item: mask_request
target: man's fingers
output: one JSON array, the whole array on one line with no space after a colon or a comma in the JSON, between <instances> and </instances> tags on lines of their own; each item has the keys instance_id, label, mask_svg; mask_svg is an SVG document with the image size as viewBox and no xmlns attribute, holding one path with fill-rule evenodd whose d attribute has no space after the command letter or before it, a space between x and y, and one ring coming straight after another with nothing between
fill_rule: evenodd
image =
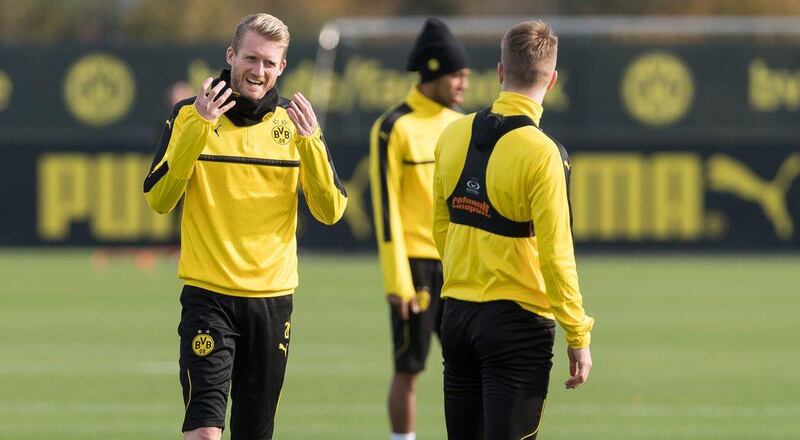
<instances>
[{"instance_id":1,"label":"man's fingers","mask_svg":"<svg viewBox=\"0 0 800 440\"><path fill-rule=\"evenodd\" d=\"M582 384L585 382L585 378L579 377L581 376L576 376L576 377L568 379L565 384L566 388L569 389L576 389Z\"/></svg>"},{"instance_id":2,"label":"man's fingers","mask_svg":"<svg viewBox=\"0 0 800 440\"><path fill-rule=\"evenodd\" d=\"M397 301L399 306L400 313L403 320L406 321L409 319L409 303L406 299L399 297L397 297Z\"/></svg>"},{"instance_id":3,"label":"man's fingers","mask_svg":"<svg viewBox=\"0 0 800 440\"><path fill-rule=\"evenodd\" d=\"M578 376L573 376L568 379L565 383L566 388L569 389L574 389L578 387L579 385L583 383L583 380Z\"/></svg>"},{"instance_id":4,"label":"man's fingers","mask_svg":"<svg viewBox=\"0 0 800 440\"><path fill-rule=\"evenodd\" d=\"M592 362L591 353L588 346L581 348L574 348L568 347L567 352L569 360L569 369L570 377L565 383L566 389L572 389L576 388L587 380L589 372L592 367Z\"/></svg>"},{"instance_id":5,"label":"man's fingers","mask_svg":"<svg viewBox=\"0 0 800 440\"><path fill-rule=\"evenodd\" d=\"M228 98L232 94L232 90L231 88L227 88L224 92L215 99L214 102L216 105L221 106Z\"/></svg>"},{"instance_id":6,"label":"man's fingers","mask_svg":"<svg viewBox=\"0 0 800 440\"><path fill-rule=\"evenodd\" d=\"M565 381L565 385L567 389L571 389L575 388L577 379L578 365L574 360L570 360L569 367L569 378Z\"/></svg>"},{"instance_id":7,"label":"man's fingers","mask_svg":"<svg viewBox=\"0 0 800 440\"><path fill-rule=\"evenodd\" d=\"M300 119L305 120L305 114L303 110L300 106L297 101L293 100L292 100L288 106L296 112L296 116Z\"/></svg>"},{"instance_id":8,"label":"man's fingers","mask_svg":"<svg viewBox=\"0 0 800 440\"><path fill-rule=\"evenodd\" d=\"M308 100L299 92L298 92L294 94L293 98L293 102L297 102L304 111L305 113L312 112L313 112L313 108Z\"/></svg>"},{"instance_id":9,"label":"man's fingers","mask_svg":"<svg viewBox=\"0 0 800 440\"><path fill-rule=\"evenodd\" d=\"M231 101L231 102L227 104L220 108L220 114L226 113L229 110L235 106L236 102L237 101Z\"/></svg>"},{"instance_id":10,"label":"man's fingers","mask_svg":"<svg viewBox=\"0 0 800 440\"><path fill-rule=\"evenodd\" d=\"M312 119L315 119L315 115L312 107L310 103L301 93L298 92L293 95L293 98L291 102L295 104L297 108L304 116L307 121L311 122Z\"/></svg>"},{"instance_id":11,"label":"man's fingers","mask_svg":"<svg viewBox=\"0 0 800 440\"><path fill-rule=\"evenodd\" d=\"M297 92L294 97L296 98L292 102L296 101L300 107L310 125L315 125L316 117L313 107L309 101L299 92Z\"/></svg>"},{"instance_id":12,"label":"man's fingers","mask_svg":"<svg viewBox=\"0 0 800 440\"><path fill-rule=\"evenodd\" d=\"M420 310L418 302L416 298L417 297L412 297L410 301L409 302L409 307L412 313L417 314L421 311Z\"/></svg>"},{"instance_id":13,"label":"man's fingers","mask_svg":"<svg viewBox=\"0 0 800 440\"><path fill-rule=\"evenodd\" d=\"M219 83L212 88L208 95L208 100L210 101L214 101L219 93L220 93L225 86L226 85L225 81L220 81Z\"/></svg>"},{"instance_id":14,"label":"man's fingers","mask_svg":"<svg viewBox=\"0 0 800 440\"><path fill-rule=\"evenodd\" d=\"M573 389L577 388L581 384L585 383L588 378L589 372L591 366L579 362L575 362L570 364L570 372L571 376L565 383L566 389Z\"/></svg>"},{"instance_id":15,"label":"man's fingers","mask_svg":"<svg viewBox=\"0 0 800 440\"><path fill-rule=\"evenodd\" d=\"M409 302L401 299L400 309L401 313L401 316L404 321L407 321L409 318Z\"/></svg>"},{"instance_id":16,"label":"man's fingers","mask_svg":"<svg viewBox=\"0 0 800 440\"><path fill-rule=\"evenodd\" d=\"M298 129L298 130L302 130L301 123L301 122L298 115L296 110L292 108L290 104L286 109L288 115L290 119Z\"/></svg>"},{"instance_id":17,"label":"man's fingers","mask_svg":"<svg viewBox=\"0 0 800 440\"><path fill-rule=\"evenodd\" d=\"M308 135L314 132L318 125L313 108L310 103L301 93L298 92L293 95L293 98L290 104L295 110L297 114L302 120L302 134Z\"/></svg>"},{"instance_id":18,"label":"man's fingers","mask_svg":"<svg viewBox=\"0 0 800 440\"><path fill-rule=\"evenodd\" d=\"M404 321L408 319L408 302L399 296L395 294L390 294L387 296L387 300L393 308L401 317Z\"/></svg>"},{"instance_id":19,"label":"man's fingers","mask_svg":"<svg viewBox=\"0 0 800 440\"><path fill-rule=\"evenodd\" d=\"M209 88L213 81L213 78L209 77L208 76L201 84L200 89L198 94L198 98L203 97L204 99L208 92L208 88Z\"/></svg>"},{"instance_id":20,"label":"man's fingers","mask_svg":"<svg viewBox=\"0 0 800 440\"><path fill-rule=\"evenodd\" d=\"M304 114L300 109L295 101L292 101L289 106L287 113L289 113L293 123L303 132L308 131L308 123ZM291 113L288 112L291 111Z\"/></svg>"}]
</instances>

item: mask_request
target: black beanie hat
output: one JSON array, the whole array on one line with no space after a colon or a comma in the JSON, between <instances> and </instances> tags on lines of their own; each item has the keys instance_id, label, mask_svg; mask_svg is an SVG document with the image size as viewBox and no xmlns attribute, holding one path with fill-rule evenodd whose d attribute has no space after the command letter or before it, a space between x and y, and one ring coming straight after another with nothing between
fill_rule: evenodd
<instances>
[{"instance_id":1,"label":"black beanie hat","mask_svg":"<svg viewBox=\"0 0 800 440\"><path fill-rule=\"evenodd\" d=\"M409 56L406 69L413 72L420 72L421 82L432 81L444 75L452 73L469 66L470 62L468 55L464 47L452 34L444 22L435 18L429 18L417 39L414 47Z\"/></svg>"}]
</instances>

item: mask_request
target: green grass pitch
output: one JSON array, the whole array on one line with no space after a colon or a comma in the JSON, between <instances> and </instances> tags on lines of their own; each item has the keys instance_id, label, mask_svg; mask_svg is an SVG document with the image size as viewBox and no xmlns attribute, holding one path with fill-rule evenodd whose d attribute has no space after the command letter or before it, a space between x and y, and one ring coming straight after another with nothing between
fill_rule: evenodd
<instances>
[{"instance_id":1,"label":"green grass pitch","mask_svg":"<svg viewBox=\"0 0 800 440\"><path fill-rule=\"evenodd\" d=\"M800 286L800 256L638 255L614 256L599 254L578 257L585 306L597 321L592 347L595 366L588 383L575 392L562 389L567 373L563 332L559 329L551 387L540 439L800 439ZM32 251L0 250L0 439L178 439L183 410L177 375L178 282L174 263L162 257L149 272L137 270L130 256L112 260L102 270L91 269L88 251ZM385 395L391 367L387 312L375 255L321 255L301 253L301 285L296 294L288 372L277 420L275 439L388 439ZM435 343L427 369L418 387L418 439L445 439L441 385L441 357Z\"/></svg>"}]
</instances>

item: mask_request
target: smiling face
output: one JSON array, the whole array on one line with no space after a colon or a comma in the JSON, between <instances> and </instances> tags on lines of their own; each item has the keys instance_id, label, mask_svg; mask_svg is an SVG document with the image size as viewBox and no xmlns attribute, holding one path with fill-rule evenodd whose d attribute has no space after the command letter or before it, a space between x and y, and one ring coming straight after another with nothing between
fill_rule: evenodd
<instances>
[{"instance_id":1,"label":"smiling face","mask_svg":"<svg viewBox=\"0 0 800 440\"><path fill-rule=\"evenodd\" d=\"M227 48L226 59L231 68L231 87L234 91L251 100L258 101L270 90L274 87L277 80L286 66L285 52L286 46L277 41L268 39L254 31L247 31L236 50L231 47Z\"/></svg>"},{"instance_id":2,"label":"smiling face","mask_svg":"<svg viewBox=\"0 0 800 440\"><path fill-rule=\"evenodd\" d=\"M433 87L433 99L446 107L458 106L464 103L464 92L469 88L469 78L472 71L468 68L464 68L454 72L443 76L432 81Z\"/></svg>"}]
</instances>

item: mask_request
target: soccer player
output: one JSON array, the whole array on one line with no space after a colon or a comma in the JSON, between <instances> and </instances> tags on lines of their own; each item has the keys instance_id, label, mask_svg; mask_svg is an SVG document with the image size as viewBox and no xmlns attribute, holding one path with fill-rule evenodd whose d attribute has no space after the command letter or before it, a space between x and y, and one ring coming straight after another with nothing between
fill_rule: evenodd
<instances>
[{"instance_id":1,"label":"soccer player","mask_svg":"<svg viewBox=\"0 0 800 440\"><path fill-rule=\"evenodd\" d=\"M509 440L536 438L548 389L556 320L566 330L570 376L564 385L571 390L586 381L591 367L590 333L594 320L584 313L574 257L568 194L570 163L564 147L538 128L544 96L556 83L557 38L546 23L534 21L517 24L502 39L498 76L503 89L491 108L465 116L452 124L442 133L436 148L434 236L444 266L443 311L441 337L444 365L445 412L448 438L462 440L476 439Z\"/></svg>"},{"instance_id":2,"label":"soccer player","mask_svg":"<svg viewBox=\"0 0 800 440\"><path fill-rule=\"evenodd\" d=\"M412 87L403 101L390 109L374 123L371 133L370 172L374 219L385 290L389 304L394 347L394 373L388 394L388 407L393 440L413 440L415 436L415 385L418 374L424 369L433 329L438 330L441 311L439 298L442 282L441 262L432 237L433 200L432 195L434 147L441 131L450 123L463 115L453 109L464 101L463 95L468 86L469 60L465 49L453 36L444 23L436 19L428 19L408 59L407 70L419 72L419 83Z\"/></svg>"},{"instance_id":3,"label":"soccer player","mask_svg":"<svg viewBox=\"0 0 800 440\"><path fill-rule=\"evenodd\" d=\"M186 410L182 429L185 439L220 439L224 427L227 397L230 389L232 408L230 424L232 439L270 439L287 361L291 328L292 294L298 283L295 230L297 225L298 183L314 217L322 223L333 224L342 216L347 200L309 102L298 92L289 102L280 99L274 84L286 66L286 53L290 39L288 28L277 18L263 13L244 17L236 29L225 57L231 70L223 70L218 79L207 78L196 97L179 102L166 122L151 168L144 182L145 197L152 208L161 214L170 211L183 196L179 276L186 282L181 294L182 313L178 331L180 338L180 378Z\"/></svg>"}]
</instances>

